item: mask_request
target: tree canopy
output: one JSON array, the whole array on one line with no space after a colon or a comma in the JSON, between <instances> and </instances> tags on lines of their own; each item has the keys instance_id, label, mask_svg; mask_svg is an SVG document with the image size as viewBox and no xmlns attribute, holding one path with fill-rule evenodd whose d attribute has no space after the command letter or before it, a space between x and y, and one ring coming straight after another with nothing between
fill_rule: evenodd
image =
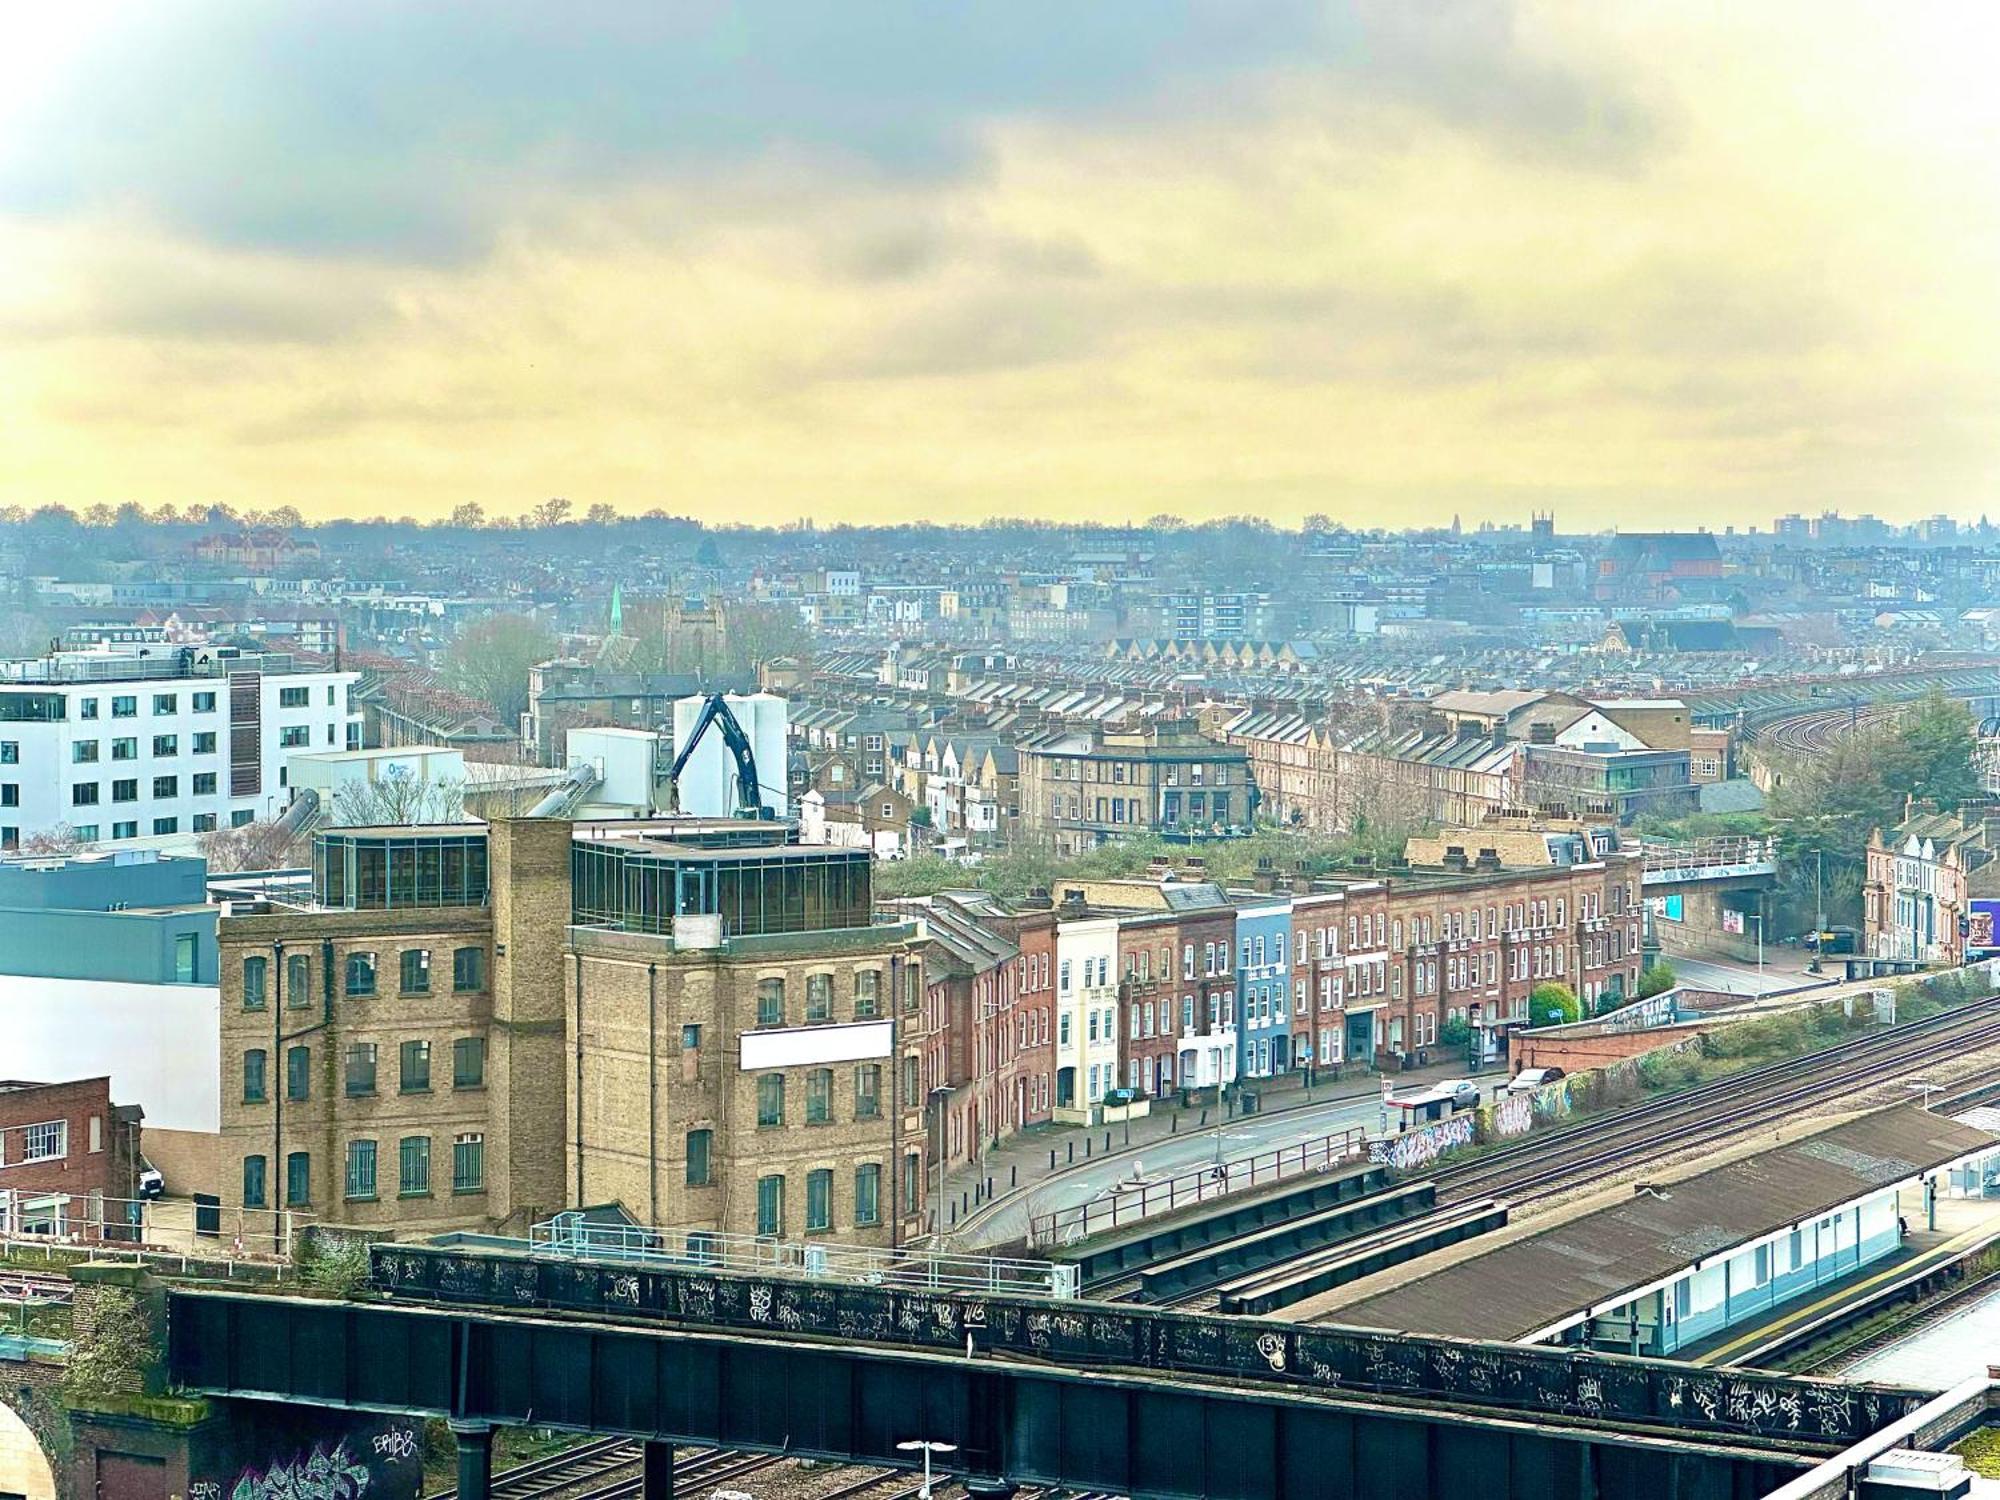
<instances>
[{"instance_id":1,"label":"tree canopy","mask_svg":"<svg viewBox=\"0 0 2000 1500\"><path fill-rule=\"evenodd\" d=\"M448 649L442 665L445 678L454 688L491 705L500 719L513 726L527 706L528 668L553 656L558 642L543 623L529 616L502 614L475 621L464 628Z\"/></svg>"}]
</instances>

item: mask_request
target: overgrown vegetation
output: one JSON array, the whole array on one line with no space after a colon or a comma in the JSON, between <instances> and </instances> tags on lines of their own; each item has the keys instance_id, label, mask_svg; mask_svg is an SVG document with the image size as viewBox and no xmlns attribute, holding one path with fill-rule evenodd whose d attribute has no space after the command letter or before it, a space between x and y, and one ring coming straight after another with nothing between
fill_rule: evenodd
<instances>
[{"instance_id":1,"label":"overgrown vegetation","mask_svg":"<svg viewBox=\"0 0 2000 1500\"><path fill-rule=\"evenodd\" d=\"M1779 837L1783 863L1774 924L1781 930L1807 927L1821 907L1831 923L1859 925L1866 845L1872 831L1902 822L1909 797L1948 810L1983 794L1973 760L1977 726L1967 705L1935 691L1888 722L1841 737L1815 757L1778 764L1781 779L1769 802L1770 820Z\"/></svg>"},{"instance_id":2,"label":"overgrown vegetation","mask_svg":"<svg viewBox=\"0 0 2000 1500\"><path fill-rule=\"evenodd\" d=\"M1554 981L1548 981L1534 987L1530 994L1529 1009L1532 1026L1562 1025L1581 1019L1581 1007L1577 996L1567 985Z\"/></svg>"},{"instance_id":3,"label":"overgrown vegetation","mask_svg":"<svg viewBox=\"0 0 2000 1500\"><path fill-rule=\"evenodd\" d=\"M150 1312L143 1294L125 1287L106 1286L93 1289L89 1336L74 1344L67 1359L61 1387L64 1403L73 1407L99 1407L140 1394L133 1388L158 1362L159 1354Z\"/></svg>"},{"instance_id":4,"label":"overgrown vegetation","mask_svg":"<svg viewBox=\"0 0 2000 1500\"><path fill-rule=\"evenodd\" d=\"M1148 836L1110 844L1069 859L1059 859L1040 846L1024 845L987 857L972 867L931 855L879 864L875 874L875 893L885 897L930 895L945 889L976 888L1004 898L1017 899L1036 887L1054 890L1064 880L1100 880L1141 877L1155 860L1184 861L1190 854L1203 859L1207 878L1227 884L1249 880L1266 860L1273 869L1297 870L1309 878L1351 866L1358 857L1380 862L1400 857L1412 828L1383 824L1337 838L1270 828L1230 841L1197 842Z\"/></svg>"},{"instance_id":5,"label":"overgrown vegetation","mask_svg":"<svg viewBox=\"0 0 2000 1500\"><path fill-rule=\"evenodd\" d=\"M1636 998L1643 1000L1665 992L1674 987L1677 981L1676 973L1671 963L1664 959L1658 959L1642 971L1637 990Z\"/></svg>"},{"instance_id":6,"label":"overgrown vegetation","mask_svg":"<svg viewBox=\"0 0 2000 1500\"><path fill-rule=\"evenodd\" d=\"M369 1273L369 1249L367 1241L357 1236L316 1230L306 1236L300 1251L299 1280L305 1287L339 1296L350 1296L366 1285Z\"/></svg>"}]
</instances>

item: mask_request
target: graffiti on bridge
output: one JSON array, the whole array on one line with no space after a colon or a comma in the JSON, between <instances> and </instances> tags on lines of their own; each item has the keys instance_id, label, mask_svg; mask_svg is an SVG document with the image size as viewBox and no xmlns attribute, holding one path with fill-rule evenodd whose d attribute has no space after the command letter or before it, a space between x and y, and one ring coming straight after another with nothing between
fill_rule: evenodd
<instances>
[{"instance_id":1,"label":"graffiti on bridge","mask_svg":"<svg viewBox=\"0 0 2000 1500\"><path fill-rule=\"evenodd\" d=\"M371 1477L368 1467L350 1457L346 1439L342 1437L330 1452L321 1444L315 1443L307 1455L260 1470L254 1467L243 1469L231 1491L231 1500L358 1500L368 1489Z\"/></svg>"}]
</instances>

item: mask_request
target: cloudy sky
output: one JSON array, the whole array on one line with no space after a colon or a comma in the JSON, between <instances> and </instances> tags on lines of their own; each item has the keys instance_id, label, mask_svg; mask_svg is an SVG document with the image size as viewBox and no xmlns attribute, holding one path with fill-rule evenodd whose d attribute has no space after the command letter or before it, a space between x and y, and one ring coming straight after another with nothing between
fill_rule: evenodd
<instances>
[{"instance_id":1,"label":"cloudy sky","mask_svg":"<svg viewBox=\"0 0 2000 1500\"><path fill-rule=\"evenodd\" d=\"M465 500L515 512L548 495L727 520L1264 515L1283 524L1320 510L1359 525L1518 518L1551 505L1566 525L1750 525L1789 510L2000 511L2000 10L1916 0L1382 0L569 0L74 0L13 10L0 66L0 503L294 504L311 514L438 514Z\"/></svg>"}]
</instances>

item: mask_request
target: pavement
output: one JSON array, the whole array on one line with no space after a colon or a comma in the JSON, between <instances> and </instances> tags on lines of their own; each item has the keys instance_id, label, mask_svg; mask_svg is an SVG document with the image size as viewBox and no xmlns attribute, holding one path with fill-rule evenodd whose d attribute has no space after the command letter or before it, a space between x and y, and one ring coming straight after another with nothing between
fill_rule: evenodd
<instances>
[{"instance_id":1,"label":"pavement","mask_svg":"<svg viewBox=\"0 0 2000 1500\"><path fill-rule=\"evenodd\" d=\"M1312 1090L1266 1090L1266 1107L1254 1115L1233 1117L1221 1106L1182 1110L1156 1099L1148 1117L1128 1123L1123 1122L1093 1127L1047 1126L1034 1128L988 1149L979 1163L946 1175L946 1203L967 1205L954 1224L947 1211L947 1246L958 1251L990 1250L1024 1242L1032 1217L1092 1202L1138 1172L1151 1179L1312 1140L1344 1129L1359 1128L1374 1136L1385 1132L1379 1074L1325 1083ZM1468 1076L1462 1060L1391 1075L1397 1094L1417 1091L1444 1079ZM1504 1068L1490 1067L1475 1077L1487 1097L1503 1086L1509 1076ZM986 1204L973 1204L975 1186L991 1179L996 1195Z\"/></svg>"}]
</instances>

